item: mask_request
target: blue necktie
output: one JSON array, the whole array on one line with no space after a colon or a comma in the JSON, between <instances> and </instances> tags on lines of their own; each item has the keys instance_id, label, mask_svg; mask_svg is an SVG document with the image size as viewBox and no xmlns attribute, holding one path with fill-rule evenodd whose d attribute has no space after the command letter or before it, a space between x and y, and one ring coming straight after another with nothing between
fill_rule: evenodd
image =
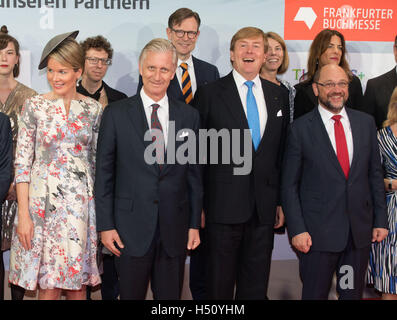
<instances>
[{"instance_id":1,"label":"blue necktie","mask_svg":"<svg viewBox=\"0 0 397 320\"><path fill-rule=\"evenodd\" d=\"M247 98L246 97L247 105L247 117L249 128L251 129L251 133L254 146L254 147L256 151L258 147L261 139L260 130L259 114L256 102L255 97L252 91L252 87L255 83L251 81L246 81L244 84L248 87Z\"/></svg>"}]
</instances>

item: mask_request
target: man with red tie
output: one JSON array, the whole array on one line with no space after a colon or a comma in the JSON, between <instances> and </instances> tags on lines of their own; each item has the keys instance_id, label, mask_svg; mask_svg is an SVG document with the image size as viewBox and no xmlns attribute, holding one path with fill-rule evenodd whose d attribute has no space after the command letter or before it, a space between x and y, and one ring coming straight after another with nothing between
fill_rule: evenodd
<instances>
[{"instance_id":1,"label":"man with red tie","mask_svg":"<svg viewBox=\"0 0 397 320\"><path fill-rule=\"evenodd\" d=\"M383 241L387 234L387 219L382 169L376 136L376 127L373 118L356 110L345 108L345 103L348 97L349 77L341 67L329 64L324 66L316 72L313 84L313 90L318 99L319 107L297 120L291 126L285 151L282 175L282 205L287 223L288 232L293 246L298 252L301 279L303 283L302 299L327 299L334 272L337 276L337 289L340 299L361 299L363 291L371 241Z\"/></svg>"}]
</instances>

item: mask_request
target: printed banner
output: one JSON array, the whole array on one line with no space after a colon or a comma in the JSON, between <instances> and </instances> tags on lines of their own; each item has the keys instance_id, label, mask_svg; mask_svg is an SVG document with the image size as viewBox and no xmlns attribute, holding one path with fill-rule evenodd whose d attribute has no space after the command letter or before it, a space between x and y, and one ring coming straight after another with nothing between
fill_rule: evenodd
<instances>
[{"instance_id":1,"label":"printed banner","mask_svg":"<svg viewBox=\"0 0 397 320\"><path fill-rule=\"evenodd\" d=\"M329 28L337 30L344 34L346 40L353 41L392 41L396 35L397 25L397 1L393 0L380 0L376 1L366 0L303 0L299 1L293 0L285 0L285 20L284 27L286 40L312 40L321 30Z\"/></svg>"}]
</instances>

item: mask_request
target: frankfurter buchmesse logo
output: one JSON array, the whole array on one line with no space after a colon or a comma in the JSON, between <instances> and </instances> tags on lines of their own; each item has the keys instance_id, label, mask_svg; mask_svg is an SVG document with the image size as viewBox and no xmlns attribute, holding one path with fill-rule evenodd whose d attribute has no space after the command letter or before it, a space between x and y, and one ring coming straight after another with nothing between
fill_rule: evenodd
<instances>
[{"instance_id":1,"label":"frankfurter buchmesse logo","mask_svg":"<svg viewBox=\"0 0 397 320\"><path fill-rule=\"evenodd\" d=\"M294 21L300 21L304 22L309 29L310 31L312 27L317 18L317 16L313 9L310 7L300 7L294 19Z\"/></svg>"}]
</instances>

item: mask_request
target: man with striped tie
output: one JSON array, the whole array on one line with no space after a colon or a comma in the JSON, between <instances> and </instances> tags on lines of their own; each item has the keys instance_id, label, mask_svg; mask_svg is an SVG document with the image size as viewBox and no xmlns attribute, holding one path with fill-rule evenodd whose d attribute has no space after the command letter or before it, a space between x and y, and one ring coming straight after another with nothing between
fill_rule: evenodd
<instances>
[{"instance_id":1,"label":"man with striped tie","mask_svg":"<svg viewBox=\"0 0 397 320\"><path fill-rule=\"evenodd\" d=\"M177 50L178 58L176 73L175 77L171 81L167 91L167 95L174 98L189 104L193 102L194 95L198 87L205 85L219 79L219 73L217 67L209 63L195 57L191 54L195 48L196 43L200 33L199 29L201 21L198 13L186 8L180 8L170 15L168 22L167 35L169 40L173 43ZM189 286L194 300L203 300L205 296L205 237L204 232L200 231L200 235L202 239L202 245L198 249L191 253L190 266L190 277ZM205 224L205 219L203 213L201 227L204 228Z\"/></svg>"},{"instance_id":2,"label":"man with striped tie","mask_svg":"<svg viewBox=\"0 0 397 320\"><path fill-rule=\"evenodd\" d=\"M229 163L221 163L226 154L233 159L229 144L219 143L217 154L210 149L207 156L208 161L204 171L204 209L206 217L206 232L208 265L207 274L207 298L227 300L234 299L266 299L266 296L274 234L273 228L283 225L283 215L279 215L280 220L276 218L279 190L280 164L288 120L288 95L278 87L260 78L259 73L267 52L267 38L261 29L249 27L240 30L233 36L230 47L230 58L234 70L230 74L212 83L198 89L193 104L200 112L203 128L227 131L231 134L239 132L239 139L231 139L232 150L252 150L252 168L248 175L234 175L235 169L242 166L233 160ZM252 142L247 146L244 133L251 129ZM218 157L217 161L209 160Z\"/></svg>"},{"instance_id":3,"label":"man with striped tie","mask_svg":"<svg viewBox=\"0 0 397 320\"><path fill-rule=\"evenodd\" d=\"M186 8L180 8L170 15L168 22L168 27L166 31L168 39L172 42L176 49L178 57L177 67L175 76L171 81L167 91L167 95L172 98L191 104L198 86L199 87L212 82L219 78L219 72L216 66L197 58L192 55L194 49L200 33L199 29L201 21L198 13ZM142 86L142 80L140 76L137 92L139 92Z\"/></svg>"}]
</instances>

